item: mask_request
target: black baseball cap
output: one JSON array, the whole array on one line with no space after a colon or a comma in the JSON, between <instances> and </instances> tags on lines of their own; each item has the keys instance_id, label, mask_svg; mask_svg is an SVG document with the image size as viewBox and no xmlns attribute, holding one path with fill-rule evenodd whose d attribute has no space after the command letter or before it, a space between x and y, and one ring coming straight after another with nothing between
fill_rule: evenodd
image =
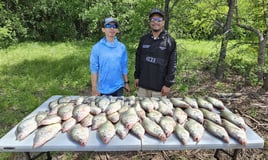
<instances>
[{"instance_id":1,"label":"black baseball cap","mask_svg":"<svg viewBox=\"0 0 268 160\"><path fill-rule=\"evenodd\" d=\"M153 14L159 14L163 19L165 16L165 15L163 11L161 9L155 8L156 9L152 9L149 15L149 18L151 18Z\"/></svg>"}]
</instances>

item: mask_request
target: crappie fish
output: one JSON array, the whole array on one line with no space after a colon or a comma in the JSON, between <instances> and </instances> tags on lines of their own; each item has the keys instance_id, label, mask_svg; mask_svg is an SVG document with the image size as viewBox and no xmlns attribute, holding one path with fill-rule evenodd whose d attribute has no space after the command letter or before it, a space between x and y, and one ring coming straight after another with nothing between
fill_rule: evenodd
<instances>
[{"instance_id":1,"label":"crappie fish","mask_svg":"<svg viewBox=\"0 0 268 160\"><path fill-rule=\"evenodd\" d=\"M113 123L117 123L118 122L120 118L120 114L118 112L114 112L114 113L107 115L107 119L111 121Z\"/></svg>"},{"instance_id":2,"label":"crappie fish","mask_svg":"<svg viewBox=\"0 0 268 160\"><path fill-rule=\"evenodd\" d=\"M129 129L124 126L121 122L122 121L118 121L115 125L116 133L121 139L123 139L128 135L129 131Z\"/></svg>"},{"instance_id":3,"label":"crappie fish","mask_svg":"<svg viewBox=\"0 0 268 160\"><path fill-rule=\"evenodd\" d=\"M173 116L173 106L172 108L167 104L163 101L161 101L163 100L159 101L159 107L158 111L162 113L164 115L168 115Z\"/></svg>"},{"instance_id":4,"label":"crappie fish","mask_svg":"<svg viewBox=\"0 0 268 160\"><path fill-rule=\"evenodd\" d=\"M91 101L93 102L90 102L90 113L94 115L96 115L102 112L102 109L97 106L96 107L95 101Z\"/></svg>"},{"instance_id":5,"label":"crappie fish","mask_svg":"<svg viewBox=\"0 0 268 160\"><path fill-rule=\"evenodd\" d=\"M165 103L170 109L173 109L173 105L171 101L169 101L171 100L166 97L159 97L159 101L161 101Z\"/></svg>"},{"instance_id":6,"label":"crappie fish","mask_svg":"<svg viewBox=\"0 0 268 160\"><path fill-rule=\"evenodd\" d=\"M43 145L48 141L55 137L59 133L62 128L61 124L59 123L55 123L53 124L47 125L38 129L36 133L35 134L33 145L33 148L37 148L42 146Z\"/></svg>"},{"instance_id":7,"label":"crappie fish","mask_svg":"<svg viewBox=\"0 0 268 160\"><path fill-rule=\"evenodd\" d=\"M195 120L193 119L189 119L185 124L184 126L187 131L189 132L192 137L194 141L199 142L201 139L204 133L204 127L199 123Z\"/></svg>"},{"instance_id":8,"label":"crappie fish","mask_svg":"<svg viewBox=\"0 0 268 160\"><path fill-rule=\"evenodd\" d=\"M158 104L159 98L155 97L150 97L150 101L151 100L153 104L153 108L156 110L160 109L159 108L159 102Z\"/></svg>"},{"instance_id":9,"label":"crappie fish","mask_svg":"<svg viewBox=\"0 0 268 160\"><path fill-rule=\"evenodd\" d=\"M32 116L28 118L23 120L23 121L19 123L16 129L16 140L19 140L20 141L24 139L34 131L37 129L38 125L35 119L36 116Z\"/></svg>"},{"instance_id":10,"label":"crappie fish","mask_svg":"<svg viewBox=\"0 0 268 160\"><path fill-rule=\"evenodd\" d=\"M205 119L204 122L204 128L213 135L217 137L227 143L229 143L229 136L226 130L221 126L209 120Z\"/></svg>"},{"instance_id":11,"label":"crappie fish","mask_svg":"<svg viewBox=\"0 0 268 160\"><path fill-rule=\"evenodd\" d=\"M166 141L167 138L166 135L163 130L157 123L146 117L144 119L143 117L142 123L141 123L146 132L147 133L152 136L157 138L161 141Z\"/></svg>"},{"instance_id":12,"label":"crappie fish","mask_svg":"<svg viewBox=\"0 0 268 160\"><path fill-rule=\"evenodd\" d=\"M46 117L47 117L48 113L48 111L40 111L40 113L39 111L35 117L35 121L36 120L38 126L40 126L40 122Z\"/></svg>"},{"instance_id":13,"label":"crappie fish","mask_svg":"<svg viewBox=\"0 0 268 160\"><path fill-rule=\"evenodd\" d=\"M213 109L213 105L209 102L204 99L205 98L199 97L197 99L198 107L200 108L204 108L209 110L210 111L214 110Z\"/></svg>"},{"instance_id":14,"label":"crappie fish","mask_svg":"<svg viewBox=\"0 0 268 160\"><path fill-rule=\"evenodd\" d=\"M145 132L145 130L140 122L136 122L138 123L134 123L136 124L132 127L131 132L135 135L140 139L143 139Z\"/></svg>"},{"instance_id":15,"label":"crappie fish","mask_svg":"<svg viewBox=\"0 0 268 160\"><path fill-rule=\"evenodd\" d=\"M115 102L111 102L107 107L105 110L106 114L108 115L118 111L120 108L121 110L121 105L122 101L120 100L116 100Z\"/></svg>"},{"instance_id":16,"label":"crappie fish","mask_svg":"<svg viewBox=\"0 0 268 160\"><path fill-rule=\"evenodd\" d=\"M48 106L50 110L51 110L58 105L58 99L57 99L55 100L54 100L50 102L49 102Z\"/></svg>"},{"instance_id":17,"label":"crappie fish","mask_svg":"<svg viewBox=\"0 0 268 160\"><path fill-rule=\"evenodd\" d=\"M216 108L222 110L226 107L225 106L222 101L218 99L213 97L207 96L206 99Z\"/></svg>"},{"instance_id":18,"label":"crappie fish","mask_svg":"<svg viewBox=\"0 0 268 160\"><path fill-rule=\"evenodd\" d=\"M237 140L239 143L245 146L247 145L247 141L246 134L245 130L242 129L237 126L231 122L227 120L223 119L222 118L222 122L224 127L230 136Z\"/></svg>"},{"instance_id":19,"label":"crappie fish","mask_svg":"<svg viewBox=\"0 0 268 160\"><path fill-rule=\"evenodd\" d=\"M195 98L191 98L187 96L186 96L182 99L187 103L193 108L198 108L198 106L197 102Z\"/></svg>"},{"instance_id":20,"label":"crappie fish","mask_svg":"<svg viewBox=\"0 0 268 160\"><path fill-rule=\"evenodd\" d=\"M154 109L154 105L150 98L148 97L144 97L141 101L140 99L140 104L143 109L148 112L150 112Z\"/></svg>"},{"instance_id":21,"label":"crappie fish","mask_svg":"<svg viewBox=\"0 0 268 160\"><path fill-rule=\"evenodd\" d=\"M128 110L130 106L129 104L124 104L120 110L117 112L120 114Z\"/></svg>"},{"instance_id":22,"label":"crappie fish","mask_svg":"<svg viewBox=\"0 0 268 160\"><path fill-rule=\"evenodd\" d=\"M173 133L173 132L176 125L176 122L172 117L168 116L163 116L161 119L159 124L165 133L167 138L168 137Z\"/></svg>"},{"instance_id":23,"label":"crappie fish","mask_svg":"<svg viewBox=\"0 0 268 160\"><path fill-rule=\"evenodd\" d=\"M177 124L175 127L175 134L182 143L184 145L186 145L188 142L190 137L190 133L180 124Z\"/></svg>"},{"instance_id":24,"label":"crappie fish","mask_svg":"<svg viewBox=\"0 0 268 160\"><path fill-rule=\"evenodd\" d=\"M93 115L89 113L85 118L80 121L80 123L83 127L87 127L91 126L93 122L93 118L94 116Z\"/></svg>"},{"instance_id":25,"label":"crappie fish","mask_svg":"<svg viewBox=\"0 0 268 160\"><path fill-rule=\"evenodd\" d=\"M156 110L154 110L152 111L148 113L147 112L147 117L159 124L160 121L162 116L163 116L162 113Z\"/></svg>"},{"instance_id":26,"label":"crappie fish","mask_svg":"<svg viewBox=\"0 0 268 160\"><path fill-rule=\"evenodd\" d=\"M116 132L116 130L114 126L110 121L107 121L101 125L98 129L98 132L100 137L104 144L105 142L105 144L109 143L114 136Z\"/></svg>"},{"instance_id":27,"label":"crappie fish","mask_svg":"<svg viewBox=\"0 0 268 160\"><path fill-rule=\"evenodd\" d=\"M85 98L84 96L79 96L74 100L75 102L74 101L75 105L79 105L83 103Z\"/></svg>"},{"instance_id":28,"label":"crappie fish","mask_svg":"<svg viewBox=\"0 0 268 160\"><path fill-rule=\"evenodd\" d=\"M202 124L203 124L204 119L204 115L203 115L202 111L197 108L193 108L191 107L184 110L187 114L188 116L189 117L197 121Z\"/></svg>"},{"instance_id":29,"label":"crappie fish","mask_svg":"<svg viewBox=\"0 0 268 160\"><path fill-rule=\"evenodd\" d=\"M108 97L104 96L99 97L99 100L97 101L97 105L100 109L101 108L102 111L104 112L110 103L110 99L109 101Z\"/></svg>"},{"instance_id":30,"label":"crappie fish","mask_svg":"<svg viewBox=\"0 0 268 160\"><path fill-rule=\"evenodd\" d=\"M57 115L47 115L44 119L40 121L40 126L43 125L49 125L55 123L60 123L61 121L61 117L60 117Z\"/></svg>"},{"instance_id":31,"label":"crappie fish","mask_svg":"<svg viewBox=\"0 0 268 160\"><path fill-rule=\"evenodd\" d=\"M49 111L48 115L53 115L57 114L59 108L68 104L69 103L61 103L55 106Z\"/></svg>"},{"instance_id":32,"label":"crappie fish","mask_svg":"<svg viewBox=\"0 0 268 160\"><path fill-rule=\"evenodd\" d=\"M131 129L134 125L136 123L140 120L137 114L136 113L135 108L131 107L125 112L124 112L120 115L120 119L122 123L126 128Z\"/></svg>"},{"instance_id":33,"label":"crappie fish","mask_svg":"<svg viewBox=\"0 0 268 160\"><path fill-rule=\"evenodd\" d=\"M58 101L59 105L61 103L68 103L72 101L72 100L71 96L63 96L59 98L58 97Z\"/></svg>"},{"instance_id":34,"label":"crappie fish","mask_svg":"<svg viewBox=\"0 0 268 160\"><path fill-rule=\"evenodd\" d=\"M72 117L72 113L74 108L74 104L73 103L69 103L65 105L64 105L59 108L57 112L58 116L60 116L62 120L66 120Z\"/></svg>"},{"instance_id":35,"label":"crappie fish","mask_svg":"<svg viewBox=\"0 0 268 160\"><path fill-rule=\"evenodd\" d=\"M90 112L90 106L87 104L81 104L79 105L74 107L73 112L72 111L73 119L74 117L77 121L78 122L79 122L87 116Z\"/></svg>"},{"instance_id":36,"label":"crappie fish","mask_svg":"<svg viewBox=\"0 0 268 160\"><path fill-rule=\"evenodd\" d=\"M246 124L243 118L240 116L231 112L231 111L226 110L222 110L220 114L221 117L226 119L233 123L239 127L244 129L245 131L246 129Z\"/></svg>"},{"instance_id":37,"label":"crappie fish","mask_svg":"<svg viewBox=\"0 0 268 160\"><path fill-rule=\"evenodd\" d=\"M188 116L187 113L186 113L180 108L175 108L174 115L173 116L175 121L176 121L180 124L182 124L186 121Z\"/></svg>"},{"instance_id":38,"label":"crappie fish","mask_svg":"<svg viewBox=\"0 0 268 160\"><path fill-rule=\"evenodd\" d=\"M135 104L132 105L133 108L135 108L135 110L139 118L142 118L146 116L146 114L145 110L141 107L140 102L138 99Z\"/></svg>"},{"instance_id":39,"label":"crappie fish","mask_svg":"<svg viewBox=\"0 0 268 160\"><path fill-rule=\"evenodd\" d=\"M70 130L69 135L71 139L78 143L82 146L86 146L87 142L88 144L89 134L89 129L86 127L81 126L81 124L77 123L79 124L77 124Z\"/></svg>"},{"instance_id":40,"label":"crappie fish","mask_svg":"<svg viewBox=\"0 0 268 160\"><path fill-rule=\"evenodd\" d=\"M182 109L187 108L192 107L190 105L181 99L172 97L171 99L170 97L170 100L172 103L174 107L184 108Z\"/></svg>"},{"instance_id":41,"label":"crappie fish","mask_svg":"<svg viewBox=\"0 0 268 160\"><path fill-rule=\"evenodd\" d=\"M92 127L91 125L92 130L94 130L98 129L101 125L107 121L107 117L105 113L101 113L99 114L94 116L92 122Z\"/></svg>"},{"instance_id":42,"label":"crappie fish","mask_svg":"<svg viewBox=\"0 0 268 160\"><path fill-rule=\"evenodd\" d=\"M199 108L202 112L204 116L204 118L208 119L220 125L222 124L220 115L212 111L206 110L208 109L200 108Z\"/></svg>"},{"instance_id":43,"label":"crappie fish","mask_svg":"<svg viewBox=\"0 0 268 160\"><path fill-rule=\"evenodd\" d=\"M72 118L70 118L62 123L62 130L61 130L63 133L68 131L76 124L76 120L75 119L71 117Z\"/></svg>"}]
</instances>

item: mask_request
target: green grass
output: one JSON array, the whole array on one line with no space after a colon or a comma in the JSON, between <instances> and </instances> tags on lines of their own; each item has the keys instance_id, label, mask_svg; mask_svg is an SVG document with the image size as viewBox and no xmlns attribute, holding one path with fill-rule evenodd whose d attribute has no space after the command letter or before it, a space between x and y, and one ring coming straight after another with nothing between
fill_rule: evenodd
<instances>
[{"instance_id":1,"label":"green grass","mask_svg":"<svg viewBox=\"0 0 268 160\"><path fill-rule=\"evenodd\" d=\"M57 42L46 43L36 42L27 42L16 45L0 51L0 108L0 138L4 135L28 114L50 97L54 95L85 95L90 88L89 56L92 45L96 42L81 41L76 42L67 42L63 43ZM216 66L220 43L208 41L178 40L178 65L176 81L174 89L183 94L186 93L193 84L200 83L197 71L207 66L212 70ZM234 54L238 51L234 49L229 52L227 57L228 63L243 67L243 63L235 63L235 60L242 60L246 59L246 62L251 63L257 59L254 54ZM126 44L128 49L129 59L129 76L131 83L132 95L136 94L134 87L133 78L134 68L135 52L137 45L135 42ZM0 157L9 157L13 154L7 153L1 153ZM219 83L218 87L224 86L224 84Z\"/></svg>"}]
</instances>

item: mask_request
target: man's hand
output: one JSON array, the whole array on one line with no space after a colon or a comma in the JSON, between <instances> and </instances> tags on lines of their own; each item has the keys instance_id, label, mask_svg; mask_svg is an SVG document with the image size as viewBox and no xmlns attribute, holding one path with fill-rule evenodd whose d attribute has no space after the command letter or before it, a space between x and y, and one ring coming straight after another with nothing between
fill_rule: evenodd
<instances>
[{"instance_id":1,"label":"man's hand","mask_svg":"<svg viewBox=\"0 0 268 160\"><path fill-rule=\"evenodd\" d=\"M139 88L139 79L135 79L135 87L138 88Z\"/></svg>"},{"instance_id":2,"label":"man's hand","mask_svg":"<svg viewBox=\"0 0 268 160\"><path fill-rule=\"evenodd\" d=\"M161 90L162 97L163 96L167 96L169 94L170 90L170 88L165 86L163 86Z\"/></svg>"}]
</instances>

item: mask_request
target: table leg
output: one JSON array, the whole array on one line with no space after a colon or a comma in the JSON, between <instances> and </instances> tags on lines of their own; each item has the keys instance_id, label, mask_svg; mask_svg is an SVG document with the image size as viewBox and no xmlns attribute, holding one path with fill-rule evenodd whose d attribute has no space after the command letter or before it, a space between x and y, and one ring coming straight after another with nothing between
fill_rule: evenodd
<instances>
[{"instance_id":1,"label":"table leg","mask_svg":"<svg viewBox=\"0 0 268 160\"><path fill-rule=\"evenodd\" d=\"M38 158L42 155L46 153L47 157L47 160L51 160L52 158L50 154L50 152L42 152L35 156L31 157L30 152L25 152L25 153L27 160L36 160Z\"/></svg>"},{"instance_id":2,"label":"table leg","mask_svg":"<svg viewBox=\"0 0 268 160\"><path fill-rule=\"evenodd\" d=\"M239 153L241 150L242 149L234 149L233 154L231 154L228 152L222 149L216 149L216 151L214 155L214 159L215 158L218 160L219 160L219 157L218 156L220 151L221 151L226 154L230 157L233 159L231 160L237 160L237 157Z\"/></svg>"}]
</instances>

